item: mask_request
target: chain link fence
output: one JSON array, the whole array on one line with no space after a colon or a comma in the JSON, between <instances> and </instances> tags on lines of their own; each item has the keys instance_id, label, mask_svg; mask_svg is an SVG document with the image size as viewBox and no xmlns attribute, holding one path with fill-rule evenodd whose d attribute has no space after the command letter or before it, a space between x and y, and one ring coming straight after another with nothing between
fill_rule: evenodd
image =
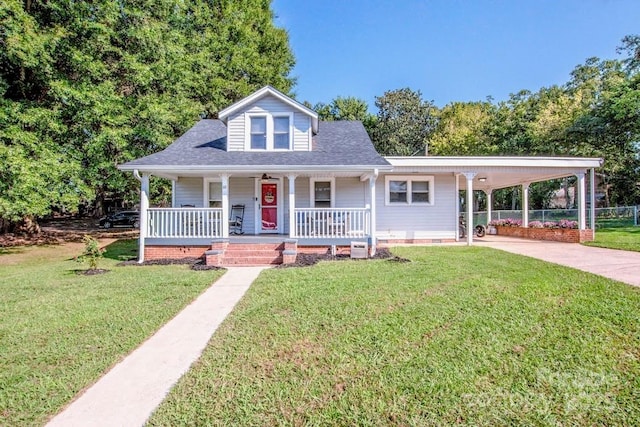
<instances>
[{"instance_id":1,"label":"chain link fence","mask_svg":"<svg viewBox=\"0 0 640 427\"><path fill-rule=\"evenodd\" d=\"M636 226L640 225L640 206L626 206L622 207L602 208L595 208L595 216L596 228ZM545 209L541 210L529 210L529 221L558 221L562 219L573 220L578 221L578 209ZM522 210L493 210L491 220L496 220L509 218L516 219L522 219ZM482 224L486 225L489 222L486 211L474 212L474 225ZM587 208L587 218L586 223L589 227L591 212ZM467 213L461 212L463 219Z\"/></svg>"}]
</instances>

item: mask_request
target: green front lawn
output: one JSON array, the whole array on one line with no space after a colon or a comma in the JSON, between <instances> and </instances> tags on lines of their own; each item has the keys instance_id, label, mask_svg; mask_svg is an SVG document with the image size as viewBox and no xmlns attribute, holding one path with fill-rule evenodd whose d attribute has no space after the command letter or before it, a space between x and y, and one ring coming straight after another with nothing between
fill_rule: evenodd
<instances>
[{"instance_id":1,"label":"green front lawn","mask_svg":"<svg viewBox=\"0 0 640 427\"><path fill-rule=\"evenodd\" d=\"M604 278L520 256L480 247L399 247L393 252L414 262L370 261L325 262L311 268L266 270L214 336L202 358L179 383L148 423L155 425L640 425L640 290Z\"/></svg>"},{"instance_id":2,"label":"green front lawn","mask_svg":"<svg viewBox=\"0 0 640 427\"><path fill-rule=\"evenodd\" d=\"M105 274L93 276L76 275L74 270L87 268L71 259L82 252L83 244L68 244L60 246L7 249L0 254L0 425L41 425L70 401L80 390L91 384L113 365L141 343L197 296L222 273L213 271L198 272L189 270L187 266L116 267L118 260L135 253L135 240L113 243L98 267L112 270Z\"/></svg>"},{"instance_id":3,"label":"green front lawn","mask_svg":"<svg viewBox=\"0 0 640 427\"><path fill-rule=\"evenodd\" d=\"M595 234L596 240L591 242L585 242L584 245L592 246L615 249L634 251L640 252L640 227L622 227L620 228L609 228L597 229Z\"/></svg>"}]
</instances>

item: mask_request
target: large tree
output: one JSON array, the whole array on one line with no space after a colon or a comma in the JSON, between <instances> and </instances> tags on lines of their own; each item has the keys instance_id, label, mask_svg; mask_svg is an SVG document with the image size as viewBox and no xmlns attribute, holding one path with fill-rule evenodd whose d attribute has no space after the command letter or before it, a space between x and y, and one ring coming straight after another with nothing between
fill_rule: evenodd
<instances>
[{"instance_id":1,"label":"large tree","mask_svg":"<svg viewBox=\"0 0 640 427\"><path fill-rule=\"evenodd\" d=\"M414 91L408 88L386 91L382 96L376 97L375 105L378 109L377 122L372 132L372 140L378 151L384 155L406 156L425 155L428 149L428 141L435 127L436 121L434 113L435 107L432 102L423 101L421 91Z\"/></svg>"},{"instance_id":2,"label":"large tree","mask_svg":"<svg viewBox=\"0 0 640 427\"><path fill-rule=\"evenodd\" d=\"M73 211L81 201L99 204L109 196L134 194L137 184L131 177L116 171L116 164L163 148L201 117L215 117L218 110L266 84L272 85L287 94L295 81L289 76L294 63L286 31L274 26L270 2L263 0L201 2L196 0L139 0L135 1L101 0L90 2L7 0L0 7L0 150L7 153L0 168L0 218L14 220L24 217L45 215L58 205ZM32 193L41 191L45 195L42 201ZM51 171L51 164L56 164L62 173Z\"/></svg>"}]
</instances>

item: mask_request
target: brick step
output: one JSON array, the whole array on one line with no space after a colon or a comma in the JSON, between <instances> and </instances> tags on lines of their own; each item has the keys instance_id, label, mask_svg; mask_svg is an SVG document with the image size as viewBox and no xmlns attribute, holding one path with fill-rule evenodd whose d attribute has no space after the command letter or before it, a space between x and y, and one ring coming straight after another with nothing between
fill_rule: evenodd
<instances>
[{"instance_id":1,"label":"brick step","mask_svg":"<svg viewBox=\"0 0 640 427\"><path fill-rule=\"evenodd\" d=\"M261 257L257 256L247 257L229 257L225 256L223 260L223 265L265 265L282 264L283 256L271 257Z\"/></svg>"},{"instance_id":2,"label":"brick step","mask_svg":"<svg viewBox=\"0 0 640 427\"><path fill-rule=\"evenodd\" d=\"M228 250L223 254L227 257L251 257L255 256L262 257L276 256L280 256L282 251L278 250Z\"/></svg>"},{"instance_id":3,"label":"brick step","mask_svg":"<svg viewBox=\"0 0 640 427\"><path fill-rule=\"evenodd\" d=\"M268 250L272 251L281 250L284 248L284 245L280 243L276 244L262 244L240 243L234 243L227 246L227 250Z\"/></svg>"}]
</instances>

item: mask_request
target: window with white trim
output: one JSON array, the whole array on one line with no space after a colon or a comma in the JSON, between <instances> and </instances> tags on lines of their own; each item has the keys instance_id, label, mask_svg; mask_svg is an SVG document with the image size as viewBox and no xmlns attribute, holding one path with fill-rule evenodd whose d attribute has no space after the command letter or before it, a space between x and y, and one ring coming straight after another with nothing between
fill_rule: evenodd
<instances>
[{"instance_id":1,"label":"window with white trim","mask_svg":"<svg viewBox=\"0 0 640 427\"><path fill-rule=\"evenodd\" d=\"M205 179L204 191L205 193L205 202L204 206L211 208L222 208L222 183L219 179L215 178L216 179Z\"/></svg>"},{"instance_id":2,"label":"window with white trim","mask_svg":"<svg viewBox=\"0 0 640 427\"><path fill-rule=\"evenodd\" d=\"M434 176L385 176L385 205L432 205L434 201Z\"/></svg>"},{"instance_id":3,"label":"window with white trim","mask_svg":"<svg viewBox=\"0 0 640 427\"><path fill-rule=\"evenodd\" d=\"M293 118L293 114L288 113L266 114L247 113L247 118L246 139L245 149L250 150L264 150L268 151L273 150L283 151L292 149L292 137L293 133L292 128Z\"/></svg>"},{"instance_id":4,"label":"window with white trim","mask_svg":"<svg viewBox=\"0 0 640 427\"><path fill-rule=\"evenodd\" d=\"M310 178L310 195L311 207L320 208L330 208L334 206L335 190L335 181L330 178Z\"/></svg>"},{"instance_id":5,"label":"window with white trim","mask_svg":"<svg viewBox=\"0 0 640 427\"><path fill-rule=\"evenodd\" d=\"M283 116L279 117L274 117L274 149L290 150L290 123L288 116Z\"/></svg>"},{"instance_id":6,"label":"window with white trim","mask_svg":"<svg viewBox=\"0 0 640 427\"><path fill-rule=\"evenodd\" d=\"M251 149L258 150L265 150L267 147L267 120L266 116L252 116L250 119L250 145Z\"/></svg>"}]
</instances>

